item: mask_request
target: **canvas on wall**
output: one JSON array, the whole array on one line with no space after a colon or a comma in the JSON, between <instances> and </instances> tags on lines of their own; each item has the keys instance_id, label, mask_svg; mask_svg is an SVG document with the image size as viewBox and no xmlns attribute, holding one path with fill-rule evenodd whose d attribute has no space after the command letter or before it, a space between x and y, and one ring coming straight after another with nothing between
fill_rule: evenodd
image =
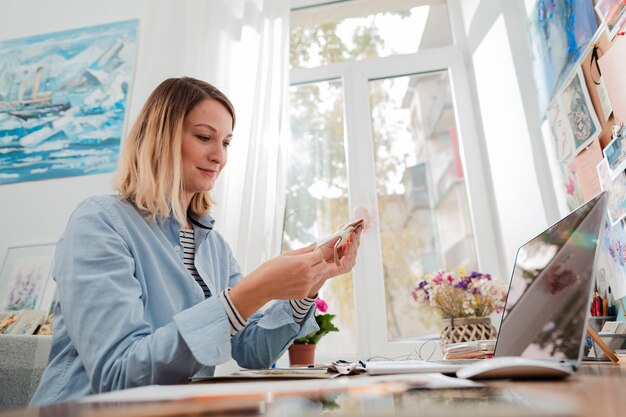
<instances>
[{"instance_id":1,"label":"canvas on wall","mask_svg":"<svg viewBox=\"0 0 626 417\"><path fill-rule=\"evenodd\" d=\"M53 260L55 245L51 244L9 247L0 274L0 311L10 311L36 309L49 309L52 302L56 286L50 276Z\"/></svg>"},{"instance_id":2,"label":"canvas on wall","mask_svg":"<svg viewBox=\"0 0 626 417\"><path fill-rule=\"evenodd\" d=\"M0 184L110 172L116 167L126 110L126 104L134 69L138 20L131 20L0 42Z\"/></svg>"},{"instance_id":3,"label":"canvas on wall","mask_svg":"<svg viewBox=\"0 0 626 417\"><path fill-rule=\"evenodd\" d=\"M585 48L593 37L597 28L592 2L588 0L538 0L529 18L527 26L527 31L533 63L533 72L538 90L540 114L545 115L549 103L555 90L569 74L577 61L581 58Z\"/></svg>"},{"instance_id":4,"label":"canvas on wall","mask_svg":"<svg viewBox=\"0 0 626 417\"><path fill-rule=\"evenodd\" d=\"M623 222L618 222L612 225L608 219L604 225L604 231L602 235L602 250L598 251L599 256L598 261L598 272L599 276L604 276L608 284L612 289L613 296L617 299L626 296L626 248L623 246L626 241L626 233Z\"/></svg>"}]
</instances>

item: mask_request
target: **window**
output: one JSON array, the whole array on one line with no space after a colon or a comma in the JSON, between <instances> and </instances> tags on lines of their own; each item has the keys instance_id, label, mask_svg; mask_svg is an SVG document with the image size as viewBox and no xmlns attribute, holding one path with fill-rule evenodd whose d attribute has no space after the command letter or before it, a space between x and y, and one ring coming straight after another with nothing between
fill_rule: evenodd
<instances>
[{"instance_id":1,"label":"window","mask_svg":"<svg viewBox=\"0 0 626 417\"><path fill-rule=\"evenodd\" d=\"M351 274L331 280L321 294L337 317L339 331L321 340L317 351L333 358L355 354L362 358L377 355L407 354L417 345L419 337L438 332L439 325L427 309L420 309L410 297L415 280L424 274L442 268L477 268L480 250L471 212L478 212L486 200L480 191L481 163L468 170L465 160L477 146L462 55L451 43L446 1L366 1L356 0L292 11L290 112L291 134L289 145L283 249L303 246L330 233L349 219L367 215L371 226L364 234L357 264ZM386 28L407 23L412 28L403 39L391 36ZM470 200L468 190L477 189Z\"/></svg>"},{"instance_id":2,"label":"window","mask_svg":"<svg viewBox=\"0 0 626 417\"><path fill-rule=\"evenodd\" d=\"M410 289L417 279L428 273L439 269L476 268L477 264L462 165L460 158L448 71L431 72L369 81L374 148L376 188L379 218L386 301L386 311L389 340L397 340L439 332L440 323L428 308L415 305L409 297Z\"/></svg>"},{"instance_id":3,"label":"window","mask_svg":"<svg viewBox=\"0 0 626 417\"><path fill-rule=\"evenodd\" d=\"M297 10L292 13L291 24L290 63L293 68L309 68L349 60L413 53L423 48L439 47L452 44L451 35L448 25L446 1L402 0L353 0L338 2L324 6Z\"/></svg>"},{"instance_id":4,"label":"window","mask_svg":"<svg viewBox=\"0 0 626 417\"><path fill-rule=\"evenodd\" d=\"M332 80L294 86L290 87L290 114L291 138L288 155L286 203L283 237L283 250L287 250L299 248L332 233L335 229L349 218L347 172L345 153L343 102L343 88L340 80ZM350 274L332 280L327 283L320 296L326 300L330 307L330 312L337 316L333 322L341 331L328 334L322 341L320 348L323 352L323 346L342 346L346 352L356 352L352 279Z\"/></svg>"}]
</instances>

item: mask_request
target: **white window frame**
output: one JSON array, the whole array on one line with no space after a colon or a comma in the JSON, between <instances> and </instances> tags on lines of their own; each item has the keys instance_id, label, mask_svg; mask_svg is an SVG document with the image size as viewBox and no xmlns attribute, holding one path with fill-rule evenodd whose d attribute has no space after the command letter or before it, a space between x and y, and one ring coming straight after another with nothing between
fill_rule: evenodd
<instances>
[{"instance_id":1,"label":"white window frame","mask_svg":"<svg viewBox=\"0 0 626 417\"><path fill-rule=\"evenodd\" d=\"M342 79L344 91L344 118L345 148L348 183L349 212L353 214L355 207L367 207L374 215L374 219L378 220L377 195L375 185L375 170L370 101L368 84L370 80L442 70L447 70L449 74L462 160L479 266L481 270L502 273L502 263L498 256L497 235L494 226L494 212L489 202L486 163L483 144L478 136L465 63L460 49L454 46L423 50L410 54L335 63L320 67L291 69L290 74L290 85L296 85L336 79ZM387 317L382 258L380 225L376 223L363 236L356 265L353 271L353 279L357 340L357 357L361 359L376 356L394 357L408 354L424 344L423 340L388 341Z\"/></svg>"}]
</instances>

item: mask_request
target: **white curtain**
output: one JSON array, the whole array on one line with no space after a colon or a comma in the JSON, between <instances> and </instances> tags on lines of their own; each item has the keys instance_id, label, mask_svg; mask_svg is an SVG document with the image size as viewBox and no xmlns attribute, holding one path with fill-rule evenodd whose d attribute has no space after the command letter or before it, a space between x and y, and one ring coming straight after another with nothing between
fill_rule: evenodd
<instances>
[{"instance_id":1,"label":"white curtain","mask_svg":"<svg viewBox=\"0 0 626 417\"><path fill-rule=\"evenodd\" d=\"M284 126L288 79L289 2L281 0L150 0L145 3L145 24L141 22L139 62L137 72L143 87L135 88L133 96L143 102L154 86L167 77L189 75L212 83L224 92L232 101L236 109L237 119L227 165L214 192L216 203L212 213L216 220L216 229L222 233L231 246L244 272L248 273L262 262L279 253L284 209L282 170L279 155Z\"/></svg>"}]
</instances>

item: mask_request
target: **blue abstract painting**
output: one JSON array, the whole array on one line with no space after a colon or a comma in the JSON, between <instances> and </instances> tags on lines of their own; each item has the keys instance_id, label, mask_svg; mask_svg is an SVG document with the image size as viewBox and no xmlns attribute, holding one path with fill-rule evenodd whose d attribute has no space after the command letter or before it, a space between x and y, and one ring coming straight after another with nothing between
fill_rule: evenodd
<instances>
[{"instance_id":1,"label":"blue abstract painting","mask_svg":"<svg viewBox=\"0 0 626 417\"><path fill-rule=\"evenodd\" d=\"M132 77L136 53L137 19L18 39L0 41L0 184L111 172L116 166L124 123L126 103Z\"/></svg>"},{"instance_id":2,"label":"blue abstract painting","mask_svg":"<svg viewBox=\"0 0 626 417\"><path fill-rule=\"evenodd\" d=\"M588 0L538 0L529 18L527 29L533 65L533 71L538 90L539 100L539 107L542 117L546 114L548 105L556 91L571 72L576 62L583 58L583 52L596 32L597 26L592 2Z\"/></svg>"}]
</instances>

